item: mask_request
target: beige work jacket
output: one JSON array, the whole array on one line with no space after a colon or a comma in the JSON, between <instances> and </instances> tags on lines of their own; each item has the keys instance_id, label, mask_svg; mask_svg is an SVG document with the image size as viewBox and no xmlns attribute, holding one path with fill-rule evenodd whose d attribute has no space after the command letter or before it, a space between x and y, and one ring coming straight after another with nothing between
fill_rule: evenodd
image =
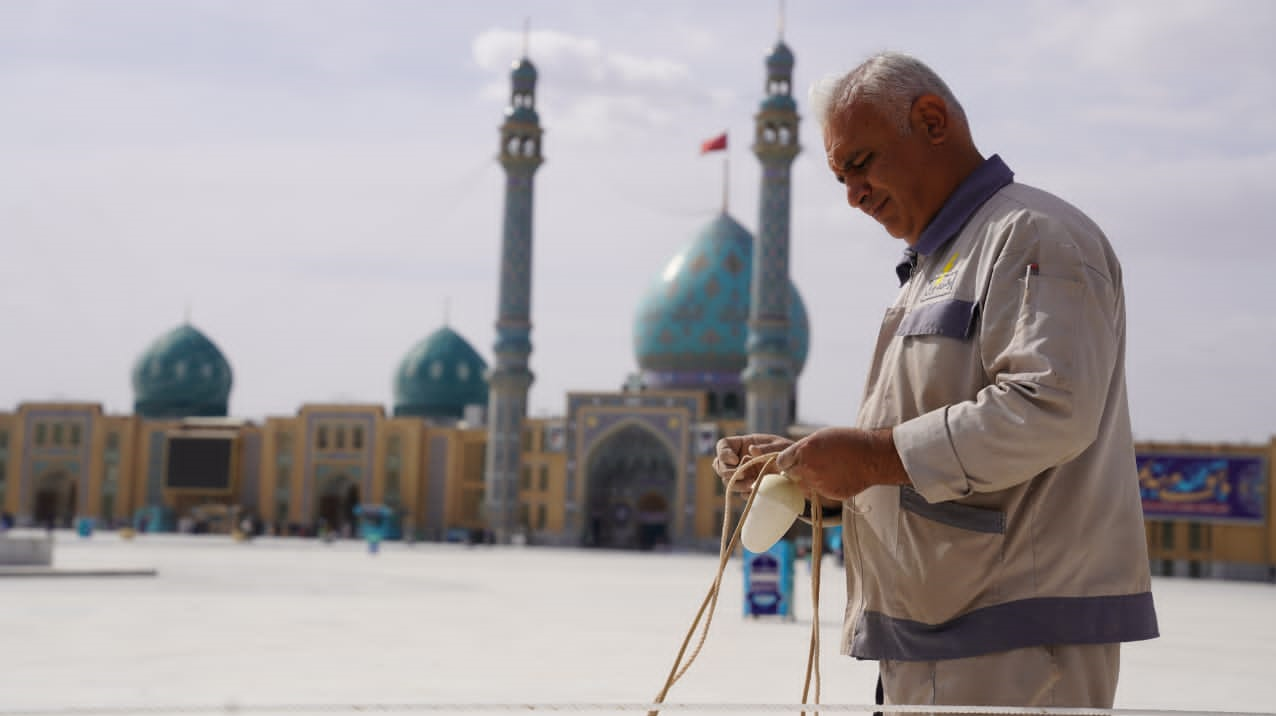
<instances>
[{"instance_id":1,"label":"beige work jacket","mask_svg":"<svg viewBox=\"0 0 1276 716\"><path fill-rule=\"evenodd\" d=\"M965 657L1034 645L1122 642L1157 636L1125 381L1125 306L1120 265L1102 231L1075 207L1043 191L1011 182L985 201L951 240L920 260L882 322L857 423L862 428L890 428L912 486L874 486L846 503L843 512L848 596L843 651L865 659L933 660Z\"/></svg>"}]
</instances>

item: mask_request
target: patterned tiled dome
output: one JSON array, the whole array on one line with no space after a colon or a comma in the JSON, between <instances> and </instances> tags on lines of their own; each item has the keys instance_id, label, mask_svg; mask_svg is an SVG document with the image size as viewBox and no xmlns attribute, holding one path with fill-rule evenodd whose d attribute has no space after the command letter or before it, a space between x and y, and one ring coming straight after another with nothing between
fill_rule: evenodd
<instances>
[{"instance_id":1,"label":"patterned tiled dome","mask_svg":"<svg viewBox=\"0 0 1276 716\"><path fill-rule=\"evenodd\" d=\"M485 375L488 366L471 344L450 328L444 326L415 345L402 360L395 378L395 415L440 418L462 418L466 405L477 404L487 405L488 400L488 386Z\"/></svg>"},{"instance_id":2,"label":"patterned tiled dome","mask_svg":"<svg viewBox=\"0 0 1276 716\"><path fill-rule=\"evenodd\" d=\"M674 257L649 290L640 307L635 327L635 348L640 368L649 373L702 374L704 383L735 380L747 364L746 342L748 336L753 250L753 236L726 213L722 213L705 227L689 247ZM809 345L809 326L804 304L790 281L789 310L789 346L794 358L794 376L802 371Z\"/></svg>"},{"instance_id":3,"label":"patterned tiled dome","mask_svg":"<svg viewBox=\"0 0 1276 716\"><path fill-rule=\"evenodd\" d=\"M135 413L145 418L223 417L228 414L228 403L232 382L232 372L229 364L219 349L202 333L188 324L183 324L156 339L137 360L132 371Z\"/></svg>"}]
</instances>

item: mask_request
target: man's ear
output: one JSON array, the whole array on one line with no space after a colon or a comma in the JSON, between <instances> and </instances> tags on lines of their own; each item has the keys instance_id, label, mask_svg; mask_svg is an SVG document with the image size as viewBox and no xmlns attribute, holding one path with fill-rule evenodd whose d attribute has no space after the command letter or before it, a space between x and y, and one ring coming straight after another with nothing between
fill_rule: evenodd
<instances>
[{"instance_id":1,"label":"man's ear","mask_svg":"<svg viewBox=\"0 0 1276 716\"><path fill-rule=\"evenodd\" d=\"M930 144L942 144L947 140L950 129L950 116L946 102L939 96L932 94L924 94L913 103L910 113L910 122L914 131L925 137Z\"/></svg>"}]
</instances>

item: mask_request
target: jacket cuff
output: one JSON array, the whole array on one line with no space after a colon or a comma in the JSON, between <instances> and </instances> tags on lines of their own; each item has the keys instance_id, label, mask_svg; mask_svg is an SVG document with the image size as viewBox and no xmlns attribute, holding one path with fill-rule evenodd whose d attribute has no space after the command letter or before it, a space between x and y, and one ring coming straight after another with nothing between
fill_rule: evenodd
<instances>
[{"instance_id":1,"label":"jacket cuff","mask_svg":"<svg viewBox=\"0 0 1276 716\"><path fill-rule=\"evenodd\" d=\"M897 452L914 487L927 501L933 503L953 500L968 496L972 491L965 471L962 467L949 433L947 421L947 407L942 407L896 426L891 431Z\"/></svg>"}]
</instances>

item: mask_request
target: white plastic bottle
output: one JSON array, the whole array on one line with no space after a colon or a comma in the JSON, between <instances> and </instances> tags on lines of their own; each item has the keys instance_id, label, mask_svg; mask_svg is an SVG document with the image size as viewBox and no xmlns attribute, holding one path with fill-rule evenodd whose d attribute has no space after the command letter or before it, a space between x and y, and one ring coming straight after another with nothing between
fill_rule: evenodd
<instances>
[{"instance_id":1,"label":"white plastic bottle","mask_svg":"<svg viewBox=\"0 0 1276 716\"><path fill-rule=\"evenodd\" d=\"M762 477L757 486L757 492L742 529L741 538L745 547L753 553L765 552L781 539L804 509L805 495L797 484L782 474L767 474Z\"/></svg>"}]
</instances>

